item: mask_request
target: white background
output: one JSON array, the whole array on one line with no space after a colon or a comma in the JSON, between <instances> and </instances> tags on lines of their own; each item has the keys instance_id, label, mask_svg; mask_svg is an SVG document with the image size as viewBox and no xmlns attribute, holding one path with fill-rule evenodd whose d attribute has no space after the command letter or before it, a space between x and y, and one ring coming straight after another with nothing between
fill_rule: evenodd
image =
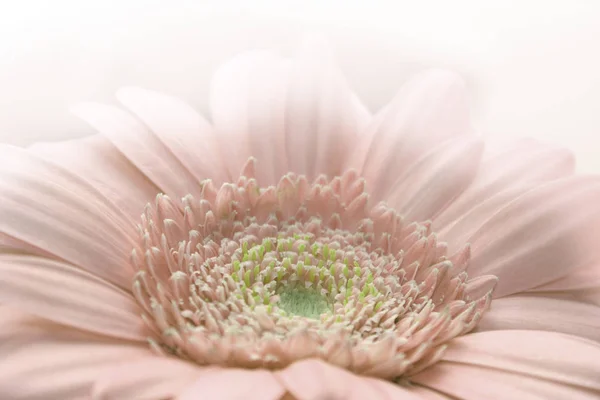
<instances>
[{"instance_id":1,"label":"white background","mask_svg":"<svg viewBox=\"0 0 600 400\"><path fill-rule=\"evenodd\" d=\"M480 131L493 135L528 135L566 144L576 151L583 171L600 169L600 1L589 0L569 1L397 1L383 2L361 1L246 1L242 2L162 1L0 1L0 141L22 145L38 140L55 140L89 134L91 130L67 112L68 104L82 100L113 101L112 92L121 85L139 85L181 96L200 109L206 109L208 80L218 65L240 50L255 48L272 48L289 55L306 29L329 34L340 63L355 88L371 109L378 109L411 73L428 66L449 67L463 74L469 85L476 124Z\"/></svg>"}]
</instances>

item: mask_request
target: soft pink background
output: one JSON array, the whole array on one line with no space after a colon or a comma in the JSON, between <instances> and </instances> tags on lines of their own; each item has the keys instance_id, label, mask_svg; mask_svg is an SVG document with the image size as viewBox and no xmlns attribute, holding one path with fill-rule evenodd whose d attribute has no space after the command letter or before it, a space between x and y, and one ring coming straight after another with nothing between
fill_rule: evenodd
<instances>
[{"instance_id":1,"label":"soft pink background","mask_svg":"<svg viewBox=\"0 0 600 400\"><path fill-rule=\"evenodd\" d=\"M398 87L412 72L427 66L449 67L463 73L471 90L474 115L478 129L490 135L531 135L568 145L578 153L582 171L600 171L600 16L600 1L457 1L323 2L259 1L243 2L159 1L134 1L38 1L4 2L0 6L0 142L24 145L39 140L54 140L90 134L91 130L67 112L68 104L80 100L113 101L112 94L117 87L128 84L140 85L182 96L201 110L206 108L208 80L217 66L239 50L254 48L273 48L287 54L291 52L303 30L318 30L330 36L339 61L357 91L373 110L384 104Z\"/></svg>"}]
</instances>

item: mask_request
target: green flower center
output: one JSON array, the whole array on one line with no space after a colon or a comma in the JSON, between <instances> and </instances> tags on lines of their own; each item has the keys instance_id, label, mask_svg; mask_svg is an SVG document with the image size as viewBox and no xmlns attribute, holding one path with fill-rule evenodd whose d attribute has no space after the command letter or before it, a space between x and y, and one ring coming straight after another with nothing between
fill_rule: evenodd
<instances>
[{"instance_id":1,"label":"green flower center","mask_svg":"<svg viewBox=\"0 0 600 400\"><path fill-rule=\"evenodd\" d=\"M332 306L325 296L313 289L308 289L300 287L294 287L292 288L286 288L281 291L279 295L279 300L277 304L278 308L288 314L313 319L318 319L324 314L332 314Z\"/></svg>"}]
</instances>

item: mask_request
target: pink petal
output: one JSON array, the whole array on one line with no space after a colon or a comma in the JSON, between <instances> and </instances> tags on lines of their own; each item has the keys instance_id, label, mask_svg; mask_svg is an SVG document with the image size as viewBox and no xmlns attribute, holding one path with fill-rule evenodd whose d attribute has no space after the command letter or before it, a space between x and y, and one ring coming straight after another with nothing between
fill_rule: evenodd
<instances>
[{"instance_id":1,"label":"pink petal","mask_svg":"<svg viewBox=\"0 0 600 400\"><path fill-rule=\"evenodd\" d=\"M91 388L98 376L107 373L121 363L129 359L142 357L151 354L145 345L136 346L126 342L117 341L65 327L20 313L4 306L0 308L0 391L2 399L21 400L36 400L89 398Z\"/></svg>"},{"instance_id":2,"label":"pink petal","mask_svg":"<svg viewBox=\"0 0 600 400\"><path fill-rule=\"evenodd\" d=\"M54 258L52 254L28 243L21 240L16 239L3 233L0 233L0 254L8 253L7 254L13 253L33 255L37 255L43 257L50 258Z\"/></svg>"},{"instance_id":3,"label":"pink petal","mask_svg":"<svg viewBox=\"0 0 600 400\"><path fill-rule=\"evenodd\" d=\"M78 116L87 122L105 136L141 171L164 193L175 199L181 198L187 194L200 195L200 184L192 174L172 152L144 125L138 120L129 114L116 107L101 104L87 103L81 103L71 109Z\"/></svg>"},{"instance_id":4,"label":"pink petal","mask_svg":"<svg viewBox=\"0 0 600 400\"><path fill-rule=\"evenodd\" d=\"M179 359L156 356L148 356L129 360L125 360L120 364L100 375L96 379L92 391L92 400L149 400L173 398L181 393L202 373L202 369L196 365Z\"/></svg>"},{"instance_id":5,"label":"pink petal","mask_svg":"<svg viewBox=\"0 0 600 400\"><path fill-rule=\"evenodd\" d=\"M432 70L417 75L403 86L390 104L379 113L358 142L352 165L358 168L367 178L370 190L378 200L385 199L399 175L403 174L411 165L434 147L447 140L471 133L468 105L463 81L455 74L440 70Z\"/></svg>"},{"instance_id":6,"label":"pink petal","mask_svg":"<svg viewBox=\"0 0 600 400\"><path fill-rule=\"evenodd\" d=\"M289 63L267 51L253 51L239 55L219 68L212 80L210 99L211 113L215 126L219 131L219 138L226 153L229 171L232 176L237 175L248 158L254 155L258 160L256 167L262 185L275 184L288 169L288 161L285 155L285 100L289 71Z\"/></svg>"},{"instance_id":7,"label":"pink petal","mask_svg":"<svg viewBox=\"0 0 600 400\"><path fill-rule=\"evenodd\" d=\"M476 177L470 186L439 216L433 221L436 232L441 230L470 211L498 194L516 187L527 188L553 180L572 175L574 170L574 158L571 152L564 149L539 143L529 139L513 141L497 150L495 146L487 146L493 150L485 152ZM449 241L453 241L453 235L447 235ZM498 209L506 204L499 203Z\"/></svg>"},{"instance_id":8,"label":"pink petal","mask_svg":"<svg viewBox=\"0 0 600 400\"><path fill-rule=\"evenodd\" d=\"M442 399L481 400L504 400L508 399L529 400L594 400L598 398L598 392L584 389L563 384L504 371L482 367L442 361L412 378L413 381L442 393L450 397L438 397Z\"/></svg>"},{"instance_id":9,"label":"pink petal","mask_svg":"<svg viewBox=\"0 0 600 400\"><path fill-rule=\"evenodd\" d=\"M573 177L560 180L544 185L521 196L493 215L469 240L472 244L472 257L469 273L473 275L495 275L500 279L493 296L500 297L527 290L565 276L577 268L583 267L598 259L598 247L595 239L600 231L600 181L594 178L584 177Z\"/></svg>"},{"instance_id":10,"label":"pink petal","mask_svg":"<svg viewBox=\"0 0 600 400\"><path fill-rule=\"evenodd\" d=\"M137 234L134 223L126 214L88 183L75 175L49 162L37 158L24 150L6 146L0 146L0 233L54 255L110 282L122 287L130 287L133 272L126 262L136 242Z\"/></svg>"},{"instance_id":11,"label":"pink petal","mask_svg":"<svg viewBox=\"0 0 600 400\"><path fill-rule=\"evenodd\" d=\"M140 315L140 309L132 297L115 286L85 271L64 263L38 257L19 255L1 254L0 259L0 303L18 307L32 314L63 324L101 334L129 340L144 341L148 335Z\"/></svg>"},{"instance_id":12,"label":"pink petal","mask_svg":"<svg viewBox=\"0 0 600 400\"><path fill-rule=\"evenodd\" d=\"M442 359L447 361L480 367L497 369L571 386L587 390L600 391L600 343L575 336L552 332L525 330L506 330L481 332L466 335L453 340Z\"/></svg>"},{"instance_id":13,"label":"pink petal","mask_svg":"<svg viewBox=\"0 0 600 400\"><path fill-rule=\"evenodd\" d=\"M215 132L208 122L187 104L176 98L148 90L133 87L120 89L117 93L117 97L122 104L128 108L144 122L164 145L198 181L210 178L219 184L229 177L223 164L224 157L218 144ZM236 177L240 170L234 171Z\"/></svg>"},{"instance_id":14,"label":"pink petal","mask_svg":"<svg viewBox=\"0 0 600 400\"><path fill-rule=\"evenodd\" d=\"M30 152L49 161L61 166L82 178L93 186L119 208L126 212L133 219L137 221L148 201L153 200L160 190L117 149L103 135L95 135L85 138L52 143L36 143L29 148Z\"/></svg>"},{"instance_id":15,"label":"pink petal","mask_svg":"<svg viewBox=\"0 0 600 400\"><path fill-rule=\"evenodd\" d=\"M239 170L246 158L251 155L258 158L259 176L268 183L275 183L279 175L288 171L307 174L310 179L321 173L332 175L339 174L360 128L365 125L369 115L356 99L333 64L329 51L319 44L313 43L304 47L295 60L282 60L266 52L251 52L236 58L219 70L214 79L211 92L211 112L217 129L224 132L223 143L232 153L232 158L237 164L232 167Z\"/></svg>"},{"instance_id":16,"label":"pink petal","mask_svg":"<svg viewBox=\"0 0 600 400\"><path fill-rule=\"evenodd\" d=\"M296 172L305 173L310 177L323 173L332 176L341 174L348 162L348 158L361 131L370 120L370 115L357 99L336 67L331 50L323 43L309 38L305 42L294 63L292 65L289 91L287 95L286 132L286 149L291 169Z\"/></svg>"},{"instance_id":17,"label":"pink petal","mask_svg":"<svg viewBox=\"0 0 600 400\"><path fill-rule=\"evenodd\" d=\"M481 142L473 139L467 140L462 138L455 140L449 141L426 154L409 169L404 172L394 186L387 202L408 219L414 221L421 221L432 219L454 200L470 184L476 173L483 147Z\"/></svg>"},{"instance_id":18,"label":"pink petal","mask_svg":"<svg viewBox=\"0 0 600 400\"><path fill-rule=\"evenodd\" d=\"M217 368L204 369L195 382L190 385L176 400L184 400L212 399L227 400L248 399L257 400L280 400L285 393L285 390L275 377L272 371L260 370L227 369Z\"/></svg>"},{"instance_id":19,"label":"pink petal","mask_svg":"<svg viewBox=\"0 0 600 400\"><path fill-rule=\"evenodd\" d=\"M457 400L452 397L452 398L445 395L439 392L421 385L417 385L412 382L411 383L410 391L415 394L419 396L424 400Z\"/></svg>"},{"instance_id":20,"label":"pink petal","mask_svg":"<svg viewBox=\"0 0 600 400\"><path fill-rule=\"evenodd\" d=\"M316 359L310 359L297 362L277 373L278 378L295 400L327 399L336 400L395 399L423 399L400 386L382 380L359 376Z\"/></svg>"},{"instance_id":21,"label":"pink petal","mask_svg":"<svg viewBox=\"0 0 600 400\"><path fill-rule=\"evenodd\" d=\"M491 309L486 312L477 327L477 331L502 330L514 329L519 330L539 330L565 333L600 341L600 307L578 302L544 297L524 296L511 296L505 298L497 299L492 302Z\"/></svg>"},{"instance_id":22,"label":"pink petal","mask_svg":"<svg viewBox=\"0 0 600 400\"><path fill-rule=\"evenodd\" d=\"M532 293L540 294L548 297L568 299L584 302L600 306L600 264L593 263L585 267L572 272L564 277L538 287L531 289Z\"/></svg>"},{"instance_id":23,"label":"pink petal","mask_svg":"<svg viewBox=\"0 0 600 400\"><path fill-rule=\"evenodd\" d=\"M461 216L447 224L438 228L436 231L440 238L447 244L449 253L453 254L463 248L469 241L474 234L480 230L491 217L528 192L533 189L527 186L518 186L506 189L487 198L477 204L473 204L471 208L467 210ZM433 222L439 226L437 217Z\"/></svg>"}]
</instances>

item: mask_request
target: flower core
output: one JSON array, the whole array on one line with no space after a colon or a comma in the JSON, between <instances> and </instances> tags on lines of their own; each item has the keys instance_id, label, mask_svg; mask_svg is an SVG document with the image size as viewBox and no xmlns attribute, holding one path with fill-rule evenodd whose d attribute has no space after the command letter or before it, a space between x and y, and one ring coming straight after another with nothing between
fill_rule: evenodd
<instances>
[{"instance_id":1,"label":"flower core","mask_svg":"<svg viewBox=\"0 0 600 400\"><path fill-rule=\"evenodd\" d=\"M474 328L491 301L491 290L479 298L469 298L467 268L469 257L469 246L448 258L445 244L438 241L428 222L406 223L398 213L384 204L370 205L364 182L353 170L333 178L320 176L310 184L305 176L288 173L274 186L260 188L254 176L254 161L250 159L236 183L225 183L218 189L208 180L203 182L200 198L188 195L178 204L162 194L145 209L140 226L141 246L131 254L136 272L132 290L143 310L143 317L152 332L149 342L153 349L162 354L171 353L199 364L251 368L282 368L300 359L315 357L357 373L388 379L400 378L417 372L439 360L449 340Z\"/></svg>"}]
</instances>

